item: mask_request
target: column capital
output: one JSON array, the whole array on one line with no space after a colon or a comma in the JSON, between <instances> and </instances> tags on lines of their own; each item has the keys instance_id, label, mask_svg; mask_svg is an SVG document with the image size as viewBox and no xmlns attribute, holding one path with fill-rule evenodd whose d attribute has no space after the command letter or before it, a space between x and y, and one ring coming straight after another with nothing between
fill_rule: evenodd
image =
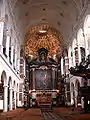
<instances>
[{"instance_id":1,"label":"column capital","mask_svg":"<svg viewBox=\"0 0 90 120\"><path fill-rule=\"evenodd\" d=\"M55 68L52 68L53 71L55 71Z\"/></svg>"},{"instance_id":2,"label":"column capital","mask_svg":"<svg viewBox=\"0 0 90 120\"><path fill-rule=\"evenodd\" d=\"M13 91L16 92L18 91L14 88Z\"/></svg>"},{"instance_id":3,"label":"column capital","mask_svg":"<svg viewBox=\"0 0 90 120\"><path fill-rule=\"evenodd\" d=\"M8 85L4 85L3 87L8 87Z\"/></svg>"},{"instance_id":4,"label":"column capital","mask_svg":"<svg viewBox=\"0 0 90 120\"><path fill-rule=\"evenodd\" d=\"M13 90L14 89L10 87L9 90Z\"/></svg>"},{"instance_id":5,"label":"column capital","mask_svg":"<svg viewBox=\"0 0 90 120\"><path fill-rule=\"evenodd\" d=\"M4 22L6 21L2 18L0 18L0 22Z\"/></svg>"},{"instance_id":6,"label":"column capital","mask_svg":"<svg viewBox=\"0 0 90 120\"><path fill-rule=\"evenodd\" d=\"M32 68L33 71L35 71L35 68Z\"/></svg>"}]
</instances>

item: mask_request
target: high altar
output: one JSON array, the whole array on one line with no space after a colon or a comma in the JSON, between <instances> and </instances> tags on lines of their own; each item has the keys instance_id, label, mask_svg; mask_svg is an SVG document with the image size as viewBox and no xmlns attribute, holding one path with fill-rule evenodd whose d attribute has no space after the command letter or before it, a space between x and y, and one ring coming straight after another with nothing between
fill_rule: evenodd
<instances>
[{"instance_id":1,"label":"high altar","mask_svg":"<svg viewBox=\"0 0 90 120\"><path fill-rule=\"evenodd\" d=\"M42 48L38 50L38 57L37 57L29 62L29 67L28 67L30 72L29 77L29 97L31 98L30 101L29 100L31 106L38 106L38 107L45 104L52 106L50 105L56 105L57 90L56 89L56 83L57 79L56 81L57 66L57 62L52 58L48 57L48 50L44 48Z\"/></svg>"}]
</instances>

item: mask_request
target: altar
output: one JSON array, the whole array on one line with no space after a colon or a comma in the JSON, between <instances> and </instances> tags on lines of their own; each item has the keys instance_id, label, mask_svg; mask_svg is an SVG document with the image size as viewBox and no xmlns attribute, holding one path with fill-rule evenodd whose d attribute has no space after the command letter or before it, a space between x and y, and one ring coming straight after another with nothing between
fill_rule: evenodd
<instances>
[{"instance_id":1,"label":"altar","mask_svg":"<svg viewBox=\"0 0 90 120\"><path fill-rule=\"evenodd\" d=\"M57 67L57 63L53 58L49 58L48 56L48 52L47 49L43 48L41 48L38 52L38 56L40 56L36 58L29 62L29 73L30 89L29 89L32 100L32 103L29 103L33 105L31 106L36 106L40 107L46 105L52 106L52 104L56 104L57 91L56 88L56 79Z\"/></svg>"}]
</instances>

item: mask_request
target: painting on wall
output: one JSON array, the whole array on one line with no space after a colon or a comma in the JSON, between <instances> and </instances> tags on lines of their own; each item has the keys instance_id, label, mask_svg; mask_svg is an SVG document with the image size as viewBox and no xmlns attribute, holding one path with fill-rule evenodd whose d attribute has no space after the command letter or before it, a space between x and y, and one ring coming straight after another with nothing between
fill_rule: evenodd
<instances>
[{"instance_id":1,"label":"painting on wall","mask_svg":"<svg viewBox=\"0 0 90 120\"><path fill-rule=\"evenodd\" d=\"M39 90L51 90L52 88L52 83L51 74L51 70L42 70L38 69L40 70L36 70L36 89Z\"/></svg>"}]
</instances>

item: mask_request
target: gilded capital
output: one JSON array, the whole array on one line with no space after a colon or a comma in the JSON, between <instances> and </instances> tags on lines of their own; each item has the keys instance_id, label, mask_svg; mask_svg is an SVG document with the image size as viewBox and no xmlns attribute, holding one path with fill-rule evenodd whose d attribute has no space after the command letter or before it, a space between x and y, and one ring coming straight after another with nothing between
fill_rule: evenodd
<instances>
[{"instance_id":1,"label":"gilded capital","mask_svg":"<svg viewBox=\"0 0 90 120\"><path fill-rule=\"evenodd\" d=\"M5 22L5 20L0 18L0 22Z\"/></svg>"}]
</instances>

